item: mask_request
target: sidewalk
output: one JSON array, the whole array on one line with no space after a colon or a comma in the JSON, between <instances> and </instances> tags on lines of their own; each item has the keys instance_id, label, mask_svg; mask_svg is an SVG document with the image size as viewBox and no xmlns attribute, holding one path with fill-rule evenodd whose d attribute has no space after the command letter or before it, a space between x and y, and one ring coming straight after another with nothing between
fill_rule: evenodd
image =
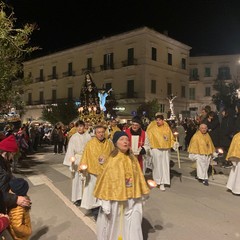
<instances>
[{"instance_id":1,"label":"sidewalk","mask_svg":"<svg viewBox=\"0 0 240 240\"><path fill-rule=\"evenodd\" d=\"M28 180L30 186L29 195L33 203L32 208L30 213L32 222L32 227L33 233L30 240L48 239L57 240L71 240L75 239L82 240L86 239L91 240L96 240L96 223L91 218L87 217L81 209L77 207L70 201L71 197L71 180L69 168L62 164L65 155L53 154L52 146L48 146L40 149L37 153L30 155L26 159L22 161L21 165L18 169L18 173L13 175L18 177L22 177Z\"/></svg>"},{"instance_id":2,"label":"sidewalk","mask_svg":"<svg viewBox=\"0 0 240 240\"><path fill-rule=\"evenodd\" d=\"M193 178L195 177L195 173L196 169L195 165L195 161L191 161L188 157L188 153L185 151L179 151L180 167L180 169L178 165L179 161L178 160L178 156L177 152L173 151L172 153L171 151L171 160L175 163L173 168L170 170L178 171L176 172L182 173L183 177L189 178L187 177ZM213 168L214 170L213 175L211 172L209 178L209 182L215 184L226 185L231 168L225 168L218 165L214 165Z\"/></svg>"}]
</instances>

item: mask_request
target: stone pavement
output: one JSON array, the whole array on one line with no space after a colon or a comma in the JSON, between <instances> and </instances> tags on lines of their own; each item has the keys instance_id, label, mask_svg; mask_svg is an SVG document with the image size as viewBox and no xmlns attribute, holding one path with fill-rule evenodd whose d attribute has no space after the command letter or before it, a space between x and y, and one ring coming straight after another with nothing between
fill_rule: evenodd
<instances>
[{"instance_id":1,"label":"stone pavement","mask_svg":"<svg viewBox=\"0 0 240 240\"><path fill-rule=\"evenodd\" d=\"M188 153L185 151L179 151L180 167L180 169L178 163L179 163L178 158L178 156L177 152L173 151L171 153L171 159L174 163L174 165L171 169L171 171L173 175L179 173L180 173L185 177L187 177L194 178L196 172L195 161L191 161L188 157ZM226 185L231 168L225 168L219 165L213 165L214 172L210 170L209 175L209 182L222 185ZM213 163L216 164L216 163L217 162Z\"/></svg>"}]
</instances>

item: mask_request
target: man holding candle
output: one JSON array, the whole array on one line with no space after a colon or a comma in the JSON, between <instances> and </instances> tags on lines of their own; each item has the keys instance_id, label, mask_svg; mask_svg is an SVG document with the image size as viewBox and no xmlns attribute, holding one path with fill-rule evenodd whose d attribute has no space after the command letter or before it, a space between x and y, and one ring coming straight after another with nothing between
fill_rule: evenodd
<instances>
[{"instance_id":1,"label":"man holding candle","mask_svg":"<svg viewBox=\"0 0 240 240\"><path fill-rule=\"evenodd\" d=\"M95 128L95 136L86 144L81 161L78 167L78 171L83 174L86 178L81 205L81 207L91 211L94 217L96 218L98 213L99 208L99 203L93 195L94 188L96 183L97 177L101 172L105 161L108 157L113 148L113 144L111 140L105 138L106 127L102 125L96 125ZM87 168L85 170L81 168L84 164Z\"/></svg>"},{"instance_id":2,"label":"man holding candle","mask_svg":"<svg viewBox=\"0 0 240 240\"><path fill-rule=\"evenodd\" d=\"M85 123L80 120L75 123L77 129L76 133L72 135L69 141L67 151L64 159L63 164L69 166L69 168L72 173L72 194L71 199L76 206L80 206L81 205L82 193L82 182L83 180L79 174L77 170L79 164L83 153L84 148L86 144L91 138L90 134L87 132L85 132Z\"/></svg>"}]
</instances>

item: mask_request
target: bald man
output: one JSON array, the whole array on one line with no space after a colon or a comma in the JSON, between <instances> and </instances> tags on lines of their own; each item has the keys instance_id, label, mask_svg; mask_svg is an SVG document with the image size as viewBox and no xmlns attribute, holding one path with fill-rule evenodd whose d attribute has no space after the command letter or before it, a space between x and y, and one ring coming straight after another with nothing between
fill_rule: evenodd
<instances>
[{"instance_id":1,"label":"bald man","mask_svg":"<svg viewBox=\"0 0 240 240\"><path fill-rule=\"evenodd\" d=\"M215 148L212 141L210 136L208 133L208 128L206 124L200 124L199 128L196 133L195 133L191 139L188 149L189 157L192 160L196 160L197 170L197 179L201 182L206 186L210 185L209 184L208 181L208 170L210 162L215 151Z\"/></svg>"}]
</instances>

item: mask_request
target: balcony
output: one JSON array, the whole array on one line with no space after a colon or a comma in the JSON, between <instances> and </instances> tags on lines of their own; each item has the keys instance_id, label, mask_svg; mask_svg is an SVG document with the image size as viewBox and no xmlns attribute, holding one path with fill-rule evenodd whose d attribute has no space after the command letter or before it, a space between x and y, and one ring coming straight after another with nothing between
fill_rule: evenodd
<instances>
[{"instance_id":1,"label":"balcony","mask_svg":"<svg viewBox=\"0 0 240 240\"><path fill-rule=\"evenodd\" d=\"M66 71L68 72L63 72L63 77L75 76L75 71Z\"/></svg>"},{"instance_id":2,"label":"balcony","mask_svg":"<svg viewBox=\"0 0 240 240\"><path fill-rule=\"evenodd\" d=\"M93 67L88 67L90 68L86 67L88 68L82 68L82 74L84 74L89 71L89 72L94 73L95 72L95 68Z\"/></svg>"},{"instance_id":3,"label":"balcony","mask_svg":"<svg viewBox=\"0 0 240 240\"><path fill-rule=\"evenodd\" d=\"M137 59L133 58L135 59L129 59L122 61L122 66L124 67L128 66L137 65Z\"/></svg>"},{"instance_id":4,"label":"balcony","mask_svg":"<svg viewBox=\"0 0 240 240\"><path fill-rule=\"evenodd\" d=\"M46 79L42 76L40 77L35 78L35 81L38 82L42 82Z\"/></svg>"},{"instance_id":5,"label":"balcony","mask_svg":"<svg viewBox=\"0 0 240 240\"><path fill-rule=\"evenodd\" d=\"M58 75L56 74L51 74L53 75L48 75L48 80L58 79Z\"/></svg>"},{"instance_id":6,"label":"balcony","mask_svg":"<svg viewBox=\"0 0 240 240\"><path fill-rule=\"evenodd\" d=\"M114 69L114 65L112 64L110 65L100 65L100 67L101 71Z\"/></svg>"},{"instance_id":7,"label":"balcony","mask_svg":"<svg viewBox=\"0 0 240 240\"><path fill-rule=\"evenodd\" d=\"M120 93L116 95L116 99L127 99L134 98L138 98L138 93L136 92L130 92L128 93Z\"/></svg>"},{"instance_id":8,"label":"balcony","mask_svg":"<svg viewBox=\"0 0 240 240\"><path fill-rule=\"evenodd\" d=\"M189 77L191 78L188 80L193 81L199 81L199 75L194 75Z\"/></svg>"},{"instance_id":9,"label":"balcony","mask_svg":"<svg viewBox=\"0 0 240 240\"><path fill-rule=\"evenodd\" d=\"M218 74L217 79L220 80L232 80L232 78L230 74Z\"/></svg>"}]
</instances>

